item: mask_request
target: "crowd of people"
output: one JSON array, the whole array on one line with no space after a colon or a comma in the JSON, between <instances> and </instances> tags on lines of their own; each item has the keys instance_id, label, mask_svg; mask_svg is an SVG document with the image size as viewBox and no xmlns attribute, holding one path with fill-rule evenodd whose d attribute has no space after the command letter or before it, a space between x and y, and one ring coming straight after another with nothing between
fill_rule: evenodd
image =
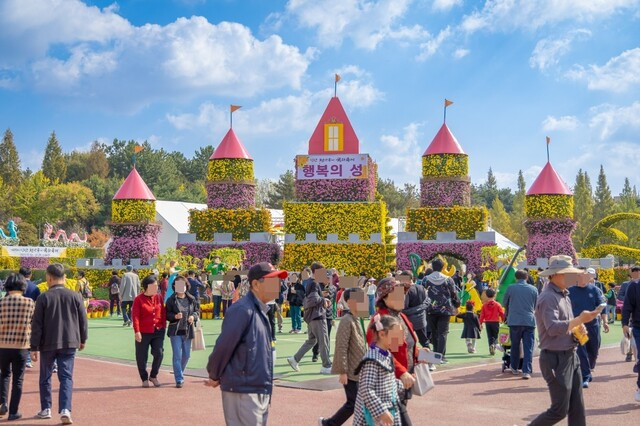
<instances>
[{"instance_id":1,"label":"crowd of people","mask_svg":"<svg viewBox=\"0 0 640 426\"><path fill-rule=\"evenodd\" d=\"M270 263L253 264L245 278L209 282L209 276L191 270L184 274L153 273L141 279L130 265L121 278L115 271L108 284L112 313L119 309L125 326L133 327L136 363L143 388L162 386L157 378L163 358L165 334L169 338L173 354L172 365L176 388L184 387L184 374L198 334L201 301L214 301L214 315L225 319L207 365L209 387L220 387L226 424L266 424L273 385L275 331L282 332L284 311L288 307L292 333L300 334L305 323L307 338L297 352L286 360L295 372L309 351L313 362L321 360L320 374L336 375L345 392L345 401L332 415L318 419L318 425L342 425L352 417L354 424L411 425L408 407L414 395L420 363L433 372L437 363L447 363L447 339L452 316L463 321L462 335L469 353L477 353L476 341L486 329L489 354L502 350L510 373L531 380L534 352L540 350L540 371L549 389L551 407L533 420L532 425L552 425L567 417L570 425L587 424L582 391L592 383L602 335L616 319L610 307L622 300L622 322L624 338L640 343L640 266L631 267L630 279L616 292L616 286L598 282L594 270L574 268L571 256L552 256L548 268L539 271L535 284L526 270L516 271L516 282L508 287L501 304L496 301L496 290L475 285L484 300L481 308L461 299L464 278L444 275L441 259L433 259L429 270L417 277L410 271L397 271L377 280L361 274L355 286L344 288L337 272L316 261L298 273L276 270ZM71 424L72 376L76 351L83 349L88 337L86 304L91 288L80 270L76 292L65 286L65 268L54 263L46 269L47 291L42 293L32 281L28 267L8 276L4 285L6 295L0 301L0 416L8 415L9 421L22 418L19 409L24 371L39 360L41 410L36 417L46 419L52 416L51 377L56 372L60 383L58 410L63 424ZM338 324L332 360L329 342L337 319ZM640 362L632 368L638 375L636 401L640 402ZM508 342L498 337L508 325ZM632 361L633 352L630 348L626 360ZM153 358L148 371L149 354Z\"/></svg>"}]
</instances>

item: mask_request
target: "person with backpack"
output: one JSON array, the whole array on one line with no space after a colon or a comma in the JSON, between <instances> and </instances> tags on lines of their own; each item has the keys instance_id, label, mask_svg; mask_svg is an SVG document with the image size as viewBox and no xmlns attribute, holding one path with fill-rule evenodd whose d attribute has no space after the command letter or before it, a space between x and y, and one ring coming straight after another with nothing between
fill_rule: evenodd
<instances>
[{"instance_id":1,"label":"person with backpack","mask_svg":"<svg viewBox=\"0 0 640 426\"><path fill-rule=\"evenodd\" d=\"M110 309L110 315L113 316L114 312L114 305L117 309L117 315L121 317L120 298L120 292L119 292L121 281L117 271L113 269L112 274L108 284L109 289Z\"/></svg>"},{"instance_id":2,"label":"person with backpack","mask_svg":"<svg viewBox=\"0 0 640 426\"><path fill-rule=\"evenodd\" d=\"M85 309L88 305L88 301L92 296L92 292L89 283L85 277L85 273L82 269L77 272L77 280L76 289L81 295L84 301Z\"/></svg>"},{"instance_id":3,"label":"person with backpack","mask_svg":"<svg viewBox=\"0 0 640 426\"><path fill-rule=\"evenodd\" d=\"M434 352L441 353L443 357L441 362L448 363L445 357L446 351L447 336L449 331L450 316L456 314L460 304L460 300L458 294L455 290L455 285L452 279L441 272L444 266L444 262L437 257L432 263L433 272L425 277L425 286L429 303L427 307L427 323L430 329L431 337L430 337Z\"/></svg>"},{"instance_id":4,"label":"person with backpack","mask_svg":"<svg viewBox=\"0 0 640 426\"><path fill-rule=\"evenodd\" d=\"M617 283L611 282L607 284L609 289L606 293L605 296L607 300L606 314L607 314L609 324L613 324L615 322L617 302L617 293L615 288Z\"/></svg>"}]
</instances>

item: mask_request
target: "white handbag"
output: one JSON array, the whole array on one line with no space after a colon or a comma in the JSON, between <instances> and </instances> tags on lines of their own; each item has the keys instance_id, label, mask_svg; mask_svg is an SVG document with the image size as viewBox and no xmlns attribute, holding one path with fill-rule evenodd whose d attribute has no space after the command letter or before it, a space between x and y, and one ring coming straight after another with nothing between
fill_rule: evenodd
<instances>
[{"instance_id":1,"label":"white handbag","mask_svg":"<svg viewBox=\"0 0 640 426\"><path fill-rule=\"evenodd\" d=\"M194 337L192 341L192 351L198 351L206 349L204 334L200 321L198 321L194 328Z\"/></svg>"},{"instance_id":2,"label":"white handbag","mask_svg":"<svg viewBox=\"0 0 640 426\"><path fill-rule=\"evenodd\" d=\"M415 366L414 371L416 375L416 381L413 386L413 393L418 396L422 396L435 387L435 385L430 371L427 363L420 363Z\"/></svg>"}]
</instances>

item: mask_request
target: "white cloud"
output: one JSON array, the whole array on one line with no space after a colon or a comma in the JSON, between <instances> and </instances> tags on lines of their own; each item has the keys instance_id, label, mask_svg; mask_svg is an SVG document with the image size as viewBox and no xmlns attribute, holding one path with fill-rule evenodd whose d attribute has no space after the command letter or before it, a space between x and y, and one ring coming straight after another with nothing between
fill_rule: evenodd
<instances>
[{"instance_id":1,"label":"white cloud","mask_svg":"<svg viewBox=\"0 0 640 426\"><path fill-rule=\"evenodd\" d=\"M574 116L560 116L562 117L547 116L542 123L542 127L543 131L572 131L578 128L581 124L578 118Z\"/></svg>"},{"instance_id":2,"label":"white cloud","mask_svg":"<svg viewBox=\"0 0 640 426\"><path fill-rule=\"evenodd\" d=\"M472 33L482 29L493 31L507 32L517 29L533 30L546 25L567 21L590 22L594 20L608 17L620 11L627 10L632 10L640 4L638 0L524 0L487 0L482 8L464 17L461 26L465 32Z\"/></svg>"},{"instance_id":3,"label":"white cloud","mask_svg":"<svg viewBox=\"0 0 640 426\"><path fill-rule=\"evenodd\" d=\"M208 92L221 96L246 97L281 87L300 88L302 79L315 53L314 48L302 53L297 47L285 44L279 36L273 35L261 41L254 37L250 29L241 24L225 22L215 25L201 17L181 18L164 26L148 24L141 26L134 26L116 14L114 7L101 10L87 6L75 0L39 0L34 3L35 14L31 8L20 7L14 2L3 3L4 14L0 15L0 48L9 40L24 49L24 53L16 53L10 49L3 57L28 85L39 91L61 96L70 96L120 110L135 110L157 99L185 100ZM55 55L49 53L54 46ZM66 13L59 13L58 7Z\"/></svg>"},{"instance_id":4,"label":"white cloud","mask_svg":"<svg viewBox=\"0 0 640 426\"><path fill-rule=\"evenodd\" d=\"M564 37L558 38L545 38L539 41L536 45L529 60L529 65L533 68L537 68L544 71L551 66L558 64L560 58L570 51L572 43L576 40L586 39L591 36L591 32L585 29L579 29L568 32Z\"/></svg>"},{"instance_id":5,"label":"white cloud","mask_svg":"<svg viewBox=\"0 0 640 426\"><path fill-rule=\"evenodd\" d=\"M435 54L445 40L449 38L453 34L451 29L448 25L446 28L440 31L438 35L425 42L420 44L421 53L415 58L419 61L424 61L426 60Z\"/></svg>"},{"instance_id":6,"label":"white cloud","mask_svg":"<svg viewBox=\"0 0 640 426\"><path fill-rule=\"evenodd\" d=\"M455 6L459 6L463 4L463 0L434 0L433 4L433 8L436 10L443 11L447 11L454 7Z\"/></svg>"},{"instance_id":7,"label":"white cloud","mask_svg":"<svg viewBox=\"0 0 640 426\"><path fill-rule=\"evenodd\" d=\"M415 175L420 172L422 151L419 138L421 134L419 130L422 124L413 122L404 127L402 136L392 135L381 135L380 140L382 150L376 153L375 157L377 161L380 175L393 180L398 184L409 183L415 184Z\"/></svg>"},{"instance_id":8,"label":"white cloud","mask_svg":"<svg viewBox=\"0 0 640 426\"><path fill-rule=\"evenodd\" d=\"M640 131L640 101L637 101L630 105L623 107L619 107L607 104L600 105L591 109L592 117L589 123L590 128L598 133L598 137L602 140L606 140L614 136L628 136L637 140L638 129Z\"/></svg>"},{"instance_id":9,"label":"white cloud","mask_svg":"<svg viewBox=\"0 0 640 426\"><path fill-rule=\"evenodd\" d=\"M587 87L591 90L602 90L616 92L623 92L635 86L640 85L640 48L636 48L625 51L618 56L612 58L603 66L591 65L585 67L577 65L567 73L568 77L574 80L582 81L586 81Z\"/></svg>"},{"instance_id":10,"label":"white cloud","mask_svg":"<svg viewBox=\"0 0 640 426\"><path fill-rule=\"evenodd\" d=\"M273 27L279 28L285 20L292 19L302 27L315 29L319 45L331 47L339 46L345 38L350 38L357 47L373 51L384 39L409 40L419 40L429 34L419 25L409 27L403 26L398 23L407 13L412 0L289 0L286 6L286 13L279 15L273 15L269 17Z\"/></svg>"},{"instance_id":11,"label":"white cloud","mask_svg":"<svg viewBox=\"0 0 640 426\"><path fill-rule=\"evenodd\" d=\"M461 59L467 56L470 52L470 50L461 48L455 50L452 56L456 59Z\"/></svg>"},{"instance_id":12,"label":"white cloud","mask_svg":"<svg viewBox=\"0 0 640 426\"><path fill-rule=\"evenodd\" d=\"M293 95L265 100L252 107L246 106L234 114L234 127L239 133L249 135L276 135L284 132L307 131L314 128L329 100L333 95L333 88L328 88L317 92L303 91L298 95ZM189 113L167 114L166 119L178 130L191 130L206 129L208 134L216 134L222 136L228 127L228 106L219 106L208 102L201 104L197 113ZM339 83L338 94L345 108L352 111L361 108L365 108L383 99L385 95L369 82L360 80L350 80L345 78ZM351 66L351 72L367 73L356 67Z\"/></svg>"}]
</instances>

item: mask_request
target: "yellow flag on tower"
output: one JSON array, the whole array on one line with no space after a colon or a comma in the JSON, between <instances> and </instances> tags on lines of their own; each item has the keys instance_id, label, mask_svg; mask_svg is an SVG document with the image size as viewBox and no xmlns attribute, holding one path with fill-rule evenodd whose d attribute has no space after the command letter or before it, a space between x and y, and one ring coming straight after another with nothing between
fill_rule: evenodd
<instances>
[{"instance_id":1,"label":"yellow flag on tower","mask_svg":"<svg viewBox=\"0 0 640 426\"><path fill-rule=\"evenodd\" d=\"M449 100L445 98L444 105L445 103L445 108L453 104L454 102Z\"/></svg>"}]
</instances>

